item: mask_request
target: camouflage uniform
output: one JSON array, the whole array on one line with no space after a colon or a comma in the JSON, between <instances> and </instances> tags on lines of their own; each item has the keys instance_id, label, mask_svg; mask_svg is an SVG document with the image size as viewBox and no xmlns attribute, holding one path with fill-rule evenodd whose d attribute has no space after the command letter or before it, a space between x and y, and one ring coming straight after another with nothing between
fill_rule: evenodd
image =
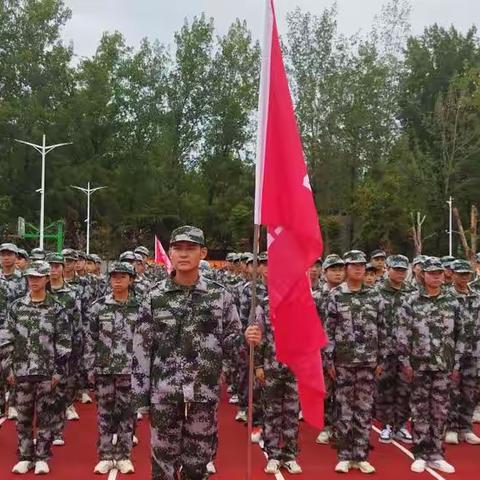
<instances>
[{"instance_id":1,"label":"camouflage uniform","mask_svg":"<svg viewBox=\"0 0 480 480\"><path fill-rule=\"evenodd\" d=\"M450 403L451 373L453 369L459 369L464 347L461 329L461 317L460 304L454 296L442 290L438 296L431 297L422 289L411 294L404 302L400 311L399 326L397 333L397 339L399 351L399 360L403 368L412 368L414 373L411 389L410 406L412 415L413 453L416 459L431 461L443 459L442 441ZM424 261L424 271L443 271L439 258L430 257Z\"/></svg>"},{"instance_id":2,"label":"camouflage uniform","mask_svg":"<svg viewBox=\"0 0 480 480\"><path fill-rule=\"evenodd\" d=\"M94 302L88 311L87 318L89 328L86 333L85 365L88 373L94 373L97 404L97 414L98 434L97 449L100 460L122 460L130 458L134 431L134 417L135 411L132 404L131 385L133 342L133 337L136 324L144 321L145 317L150 317L148 305L131 293L126 303L116 302L112 293ZM133 276L134 272L132 265L121 262L112 265L111 272L126 272ZM112 435L117 433L117 444L112 446Z\"/></svg>"},{"instance_id":3,"label":"camouflage uniform","mask_svg":"<svg viewBox=\"0 0 480 480\"><path fill-rule=\"evenodd\" d=\"M8 295L7 286L4 280L0 278L0 331L4 327L6 319L7 314L8 302ZM6 370L3 366L0 357L0 418L3 417L6 411L6 406L7 378L7 374Z\"/></svg>"},{"instance_id":4,"label":"camouflage uniform","mask_svg":"<svg viewBox=\"0 0 480 480\"><path fill-rule=\"evenodd\" d=\"M336 425L337 445L337 454L339 461L366 461L369 450L369 434L371 428L375 389L375 368L385 357L384 305L382 299L374 290L363 287L357 291L351 291L345 282L332 290L329 296L327 310L326 329L329 340L325 353L329 367L334 366L336 371L335 388L335 403L337 411ZM365 255L357 250L344 255L345 263L366 263Z\"/></svg>"},{"instance_id":5,"label":"camouflage uniform","mask_svg":"<svg viewBox=\"0 0 480 480\"><path fill-rule=\"evenodd\" d=\"M263 432L264 448L269 460L278 460L282 462L288 462L296 459L298 452L299 415L300 408L295 377L288 367L278 362L276 358L274 335L269 313L268 298L265 298L257 308L256 317L258 323L263 329L263 340L261 345L255 349L255 368L263 368L265 375L265 383L263 387L263 418L264 428Z\"/></svg>"},{"instance_id":6,"label":"camouflage uniform","mask_svg":"<svg viewBox=\"0 0 480 480\"><path fill-rule=\"evenodd\" d=\"M465 344L465 350L460 362L460 383L451 385L451 403L447 423L447 430L463 434L472 431L472 419L474 410L478 400L479 380L479 357L478 359L480 340L480 295L469 288L468 293L462 293L453 288L453 292L460 304L462 326L461 330L464 334ZM470 264L466 261L458 260L452 263L452 270L457 273L473 273Z\"/></svg>"},{"instance_id":7,"label":"camouflage uniform","mask_svg":"<svg viewBox=\"0 0 480 480\"><path fill-rule=\"evenodd\" d=\"M52 390L52 377L56 376L60 378L66 374L68 361L71 350L71 332L66 312L62 305L55 301L48 292L45 299L42 303L32 302L30 293L13 303L7 317L6 323L0 334L0 349L7 358L7 369L11 370L16 380L16 407L18 411L17 429L18 441L18 456L20 461L29 461L46 460L50 457L52 413L52 408L57 394ZM40 271L40 267L32 266L27 271L28 275ZM33 441L33 423L36 417L36 446Z\"/></svg>"},{"instance_id":8,"label":"camouflage uniform","mask_svg":"<svg viewBox=\"0 0 480 480\"><path fill-rule=\"evenodd\" d=\"M394 431L404 426L410 416L409 400L410 392L410 386L402 371L401 366L398 361L398 352L396 346L396 342L398 323L401 308L404 300L413 291L404 284L398 289L394 288L387 277L384 282L376 286L377 293L382 297L385 307L385 320L386 336L388 347L384 361L384 369L377 383L376 414L377 419L385 425L391 425ZM408 269L409 259L401 255L388 257L387 266L393 268L401 268Z\"/></svg>"},{"instance_id":9,"label":"camouflage uniform","mask_svg":"<svg viewBox=\"0 0 480 480\"><path fill-rule=\"evenodd\" d=\"M9 303L11 303L15 300L23 296L27 293L27 280L25 276L23 276L20 270L16 269L12 274L6 275L2 272L0 272L0 277L5 283L7 291L7 298Z\"/></svg>"},{"instance_id":10,"label":"camouflage uniform","mask_svg":"<svg viewBox=\"0 0 480 480\"><path fill-rule=\"evenodd\" d=\"M157 480L174 480L181 466L181 479L196 480L207 478L206 465L212 460L215 449L217 426L217 410L220 394L220 377L224 358L236 349L242 338L239 318L230 293L221 285L205 279L200 276L196 284L190 287L178 285L171 278L157 284L150 293L152 320L139 323L134 335L134 363L133 388L136 398L135 407L150 406L152 454L152 479ZM178 241L187 241L204 245L203 231L192 227L181 227L172 233L171 243Z\"/></svg>"}]
</instances>

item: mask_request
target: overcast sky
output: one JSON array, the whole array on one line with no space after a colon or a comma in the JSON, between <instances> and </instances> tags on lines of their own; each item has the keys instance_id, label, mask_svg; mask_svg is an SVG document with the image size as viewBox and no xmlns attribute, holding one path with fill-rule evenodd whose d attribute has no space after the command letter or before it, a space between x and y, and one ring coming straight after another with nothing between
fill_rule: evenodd
<instances>
[{"instance_id":1,"label":"overcast sky","mask_svg":"<svg viewBox=\"0 0 480 480\"><path fill-rule=\"evenodd\" d=\"M118 30L123 33L129 45L137 45L142 38L158 39L167 44L172 42L174 32L180 28L186 18L190 19L204 11L208 17L214 17L218 33L224 33L236 18L245 19L256 38L260 38L263 24L264 0L65 0L65 4L72 9L72 18L68 23L64 31L64 37L67 42L73 41L75 53L81 56L89 56L93 54L103 32ZM480 22L480 0L412 0L413 8L411 20L413 33L421 33L425 26L436 22L445 26L453 25L464 32L474 23ZM384 0L337 0L339 29L342 33L351 34L360 31L368 31L375 14L379 12ZM333 5L333 0L275 0L280 33L285 32L285 14L298 6L303 10L318 14L325 8Z\"/></svg>"}]
</instances>

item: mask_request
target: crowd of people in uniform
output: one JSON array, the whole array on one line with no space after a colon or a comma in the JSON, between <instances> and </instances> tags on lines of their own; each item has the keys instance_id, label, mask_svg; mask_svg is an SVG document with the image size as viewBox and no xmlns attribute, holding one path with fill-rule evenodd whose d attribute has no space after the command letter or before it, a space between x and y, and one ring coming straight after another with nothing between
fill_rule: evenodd
<instances>
[{"instance_id":1,"label":"crowd of people in uniform","mask_svg":"<svg viewBox=\"0 0 480 480\"><path fill-rule=\"evenodd\" d=\"M149 250L141 246L121 254L103 276L100 257L66 248L60 253L48 253L36 248L30 254L11 243L0 244L0 415L17 422L18 460L11 472L47 474L53 446L63 446L65 422L79 420L74 402L91 403L93 393L97 408L97 461L93 472L107 475L113 468L125 474L135 472L130 453L137 442L136 425L147 413L151 426L152 480L203 480L216 472L215 461L218 444L218 411L222 383L226 384L230 403L238 405L235 420L247 423L248 411L249 344L254 345L253 429L250 440L261 445L268 457L264 472L276 475L282 467L292 474L303 473L298 461L298 437L301 414L295 377L288 368L276 360L274 334L268 303L268 253L259 253L255 286L256 310L252 311L254 255L229 253L224 268L211 268L205 260L208 253L203 230L188 225L172 231L169 250L173 273L149 261ZM463 259L417 256L411 265L407 257L374 250L369 258L359 249L340 255L331 254L310 268L312 294L329 340L322 352L326 390L325 426L316 439L317 444L330 444L338 451L335 471L345 473L353 469L372 474L376 468L369 462L370 432L375 419L382 425L379 441L412 444L412 472L422 472L428 467L450 474L456 470L444 457L444 443L480 444L471 424L479 419L480 333L480 278L474 265Z\"/></svg>"}]
</instances>

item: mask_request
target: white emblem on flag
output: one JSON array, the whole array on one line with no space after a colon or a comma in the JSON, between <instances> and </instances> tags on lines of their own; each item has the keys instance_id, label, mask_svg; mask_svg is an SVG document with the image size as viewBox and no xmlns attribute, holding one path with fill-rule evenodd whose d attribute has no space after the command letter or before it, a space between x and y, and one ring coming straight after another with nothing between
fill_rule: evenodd
<instances>
[{"instance_id":1,"label":"white emblem on flag","mask_svg":"<svg viewBox=\"0 0 480 480\"><path fill-rule=\"evenodd\" d=\"M303 181L303 186L309 190L312 191L309 179L308 174L306 174Z\"/></svg>"},{"instance_id":2,"label":"white emblem on flag","mask_svg":"<svg viewBox=\"0 0 480 480\"><path fill-rule=\"evenodd\" d=\"M282 226L277 226L273 231L273 233L267 233L267 247L270 247L272 243L276 240L283 231L284 230Z\"/></svg>"}]
</instances>

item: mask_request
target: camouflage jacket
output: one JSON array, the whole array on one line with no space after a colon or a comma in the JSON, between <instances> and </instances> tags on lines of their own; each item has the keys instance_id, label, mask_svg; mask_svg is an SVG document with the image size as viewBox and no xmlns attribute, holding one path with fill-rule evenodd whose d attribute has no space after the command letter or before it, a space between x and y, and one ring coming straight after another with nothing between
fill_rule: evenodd
<instances>
[{"instance_id":1,"label":"camouflage jacket","mask_svg":"<svg viewBox=\"0 0 480 480\"><path fill-rule=\"evenodd\" d=\"M399 359L404 367L411 367L415 370L426 371L448 371L459 368L461 358L464 352L464 340L462 332L461 309L459 302L452 294L443 291L437 296L429 297L423 288L414 292L405 299L400 310L399 325L396 336L398 345Z\"/></svg>"},{"instance_id":2,"label":"camouflage jacket","mask_svg":"<svg viewBox=\"0 0 480 480\"><path fill-rule=\"evenodd\" d=\"M76 290L65 283L62 288L56 289L50 288L52 296L63 306L66 312L72 333L72 350L70 360L75 362L75 367L78 367L78 359L80 359L82 355L84 342L84 337L80 299Z\"/></svg>"},{"instance_id":3,"label":"camouflage jacket","mask_svg":"<svg viewBox=\"0 0 480 480\"><path fill-rule=\"evenodd\" d=\"M15 300L26 295L28 289L27 280L25 276L21 272L18 268L13 273L7 276L2 272L0 272L0 278L4 280L6 285L8 302L11 303Z\"/></svg>"},{"instance_id":4,"label":"camouflage jacket","mask_svg":"<svg viewBox=\"0 0 480 480\"><path fill-rule=\"evenodd\" d=\"M134 281L133 286L136 295L142 296L146 295L148 291L153 287L152 282L144 275L137 275Z\"/></svg>"},{"instance_id":5,"label":"camouflage jacket","mask_svg":"<svg viewBox=\"0 0 480 480\"><path fill-rule=\"evenodd\" d=\"M149 306L131 293L126 303L119 303L113 298L113 294L109 294L93 303L87 311L87 328L85 332L85 346L84 365L86 371L104 375L127 375L132 373L133 339L134 331L137 323L144 321L144 317L150 317Z\"/></svg>"},{"instance_id":6,"label":"camouflage jacket","mask_svg":"<svg viewBox=\"0 0 480 480\"><path fill-rule=\"evenodd\" d=\"M0 327L1 329L6 320L7 314L7 310L9 305L8 294L8 290L6 282L2 279L0 279Z\"/></svg>"},{"instance_id":7,"label":"camouflage jacket","mask_svg":"<svg viewBox=\"0 0 480 480\"><path fill-rule=\"evenodd\" d=\"M345 281L330 292L327 307L326 330L329 340L325 353L329 365L375 365L380 364L384 361L387 351L387 344L385 336L384 302L375 290L363 287L358 291L351 291Z\"/></svg>"},{"instance_id":8,"label":"camouflage jacket","mask_svg":"<svg viewBox=\"0 0 480 480\"><path fill-rule=\"evenodd\" d=\"M383 301L385 309L384 319L385 321L385 330L387 354L390 355L394 355L398 354L396 341L397 331L401 307L405 298L413 292L411 287L405 284L399 289L395 289L387 278L384 282L377 284L375 287L376 292L380 295Z\"/></svg>"},{"instance_id":9,"label":"camouflage jacket","mask_svg":"<svg viewBox=\"0 0 480 480\"><path fill-rule=\"evenodd\" d=\"M36 375L50 377L55 374L62 375L66 373L68 360L71 353L72 335L66 312L63 306L52 297L48 292L45 300L40 303L32 302L30 294L16 300L9 309L6 322L0 333L0 350L6 358L7 369L11 369L16 377L32 376Z\"/></svg>"},{"instance_id":10,"label":"camouflage jacket","mask_svg":"<svg viewBox=\"0 0 480 480\"><path fill-rule=\"evenodd\" d=\"M327 311L328 301L329 295L332 289L325 281L320 288L312 291L312 295L317 309L317 312L322 322L324 323L327 316Z\"/></svg>"},{"instance_id":11,"label":"camouflage jacket","mask_svg":"<svg viewBox=\"0 0 480 480\"><path fill-rule=\"evenodd\" d=\"M151 308L151 320L145 318L138 324L134 337L134 371L132 387L137 401L137 407L164 402L217 402L220 394L220 378L224 357L234 354L243 338L239 318L230 293L220 284L207 280L200 276L198 282L192 287L185 287L177 284L170 278L159 283L149 292L149 300Z\"/></svg>"},{"instance_id":12,"label":"camouflage jacket","mask_svg":"<svg viewBox=\"0 0 480 480\"><path fill-rule=\"evenodd\" d=\"M239 293L239 300L238 305L239 316L243 327L246 328L249 324L251 308L252 296L252 282L248 282L244 284ZM262 281L258 281L256 286L257 300L258 305L266 299L268 294L266 285Z\"/></svg>"}]
</instances>

